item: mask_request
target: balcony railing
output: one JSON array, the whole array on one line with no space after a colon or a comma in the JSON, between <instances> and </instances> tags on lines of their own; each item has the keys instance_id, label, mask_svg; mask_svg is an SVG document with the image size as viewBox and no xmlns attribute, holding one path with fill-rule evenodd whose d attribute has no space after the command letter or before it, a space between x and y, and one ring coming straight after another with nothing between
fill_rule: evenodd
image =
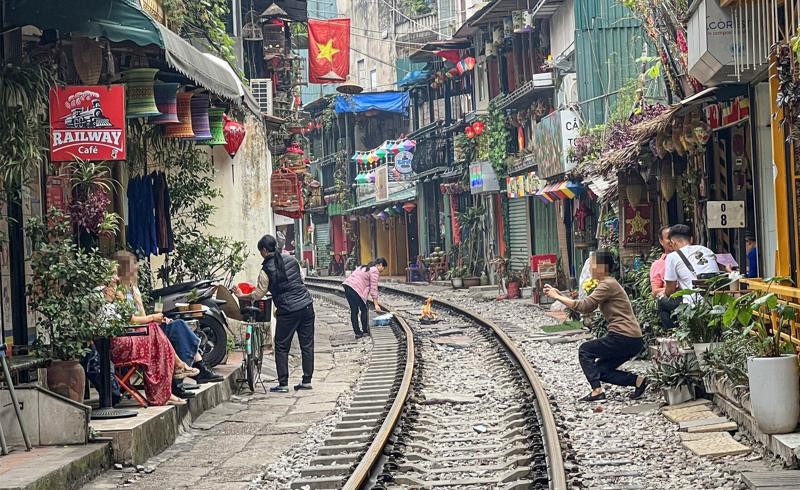
<instances>
[{"instance_id":1,"label":"balcony railing","mask_svg":"<svg viewBox=\"0 0 800 490\"><path fill-rule=\"evenodd\" d=\"M418 42L425 42L437 39L440 30L439 23L439 17L437 12L432 12L415 18L412 14L411 20L399 14L396 26L396 32L398 41Z\"/></svg>"},{"instance_id":2,"label":"balcony railing","mask_svg":"<svg viewBox=\"0 0 800 490\"><path fill-rule=\"evenodd\" d=\"M501 94L494 98L493 101L496 107L502 110L510 108L523 107L531 103L536 93L540 91L552 90L554 86L553 75L550 71L533 75L533 77L509 94Z\"/></svg>"}]
</instances>

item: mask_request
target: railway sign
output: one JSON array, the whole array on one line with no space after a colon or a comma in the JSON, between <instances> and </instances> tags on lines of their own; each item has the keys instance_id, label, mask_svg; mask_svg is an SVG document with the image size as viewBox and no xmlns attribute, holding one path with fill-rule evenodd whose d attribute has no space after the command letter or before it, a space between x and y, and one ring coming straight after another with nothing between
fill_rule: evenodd
<instances>
[{"instance_id":1,"label":"railway sign","mask_svg":"<svg viewBox=\"0 0 800 490\"><path fill-rule=\"evenodd\" d=\"M708 228L712 229L717 228L745 228L745 208L744 201L709 201L707 204L707 218Z\"/></svg>"},{"instance_id":2,"label":"railway sign","mask_svg":"<svg viewBox=\"0 0 800 490\"><path fill-rule=\"evenodd\" d=\"M120 84L107 86L75 86L53 87L49 95L50 137L51 161L70 161L78 159L90 161L109 160L124 160L126 156L125 123L125 87Z\"/></svg>"}]
</instances>

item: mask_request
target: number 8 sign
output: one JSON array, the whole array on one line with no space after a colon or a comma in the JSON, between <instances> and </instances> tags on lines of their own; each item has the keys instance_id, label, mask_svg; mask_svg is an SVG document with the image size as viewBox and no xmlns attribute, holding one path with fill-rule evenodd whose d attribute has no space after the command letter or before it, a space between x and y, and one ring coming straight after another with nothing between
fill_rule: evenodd
<instances>
[{"instance_id":1,"label":"number 8 sign","mask_svg":"<svg viewBox=\"0 0 800 490\"><path fill-rule=\"evenodd\" d=\"M707 204L707 214L708 228L712 229L717 228L745 228L745 205L744 201L709 201Z\"/></svg>"}]
</instances>

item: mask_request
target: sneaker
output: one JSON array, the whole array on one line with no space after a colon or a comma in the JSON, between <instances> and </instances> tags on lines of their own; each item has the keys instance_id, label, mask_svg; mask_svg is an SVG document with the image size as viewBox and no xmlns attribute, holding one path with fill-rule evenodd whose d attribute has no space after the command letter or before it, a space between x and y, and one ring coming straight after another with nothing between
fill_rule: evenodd
<instances>
[{"instance_id":1,"label":"sneaker","mask_svg":"<svg viewBox=\"0 0 800 490\"><path fill-rule=\"evenodd\" d=\"M313 388L311 383L302 382L302 383L295 385L294 388L295 391L302 390L312 390Z\"/></svg>"},{"instance_id":2,"label":"sneaker","mask_svg":"<svg viewBox=\"0 0 800 490\"><path fill-rule=\"evenodd\" d=\"M644 378L640 386L636 387L634 391L630 394L629 399L635 400L640 399L644 394L649 383L649 380L646 378Z\"/></svg>"},{"instance_id":3,"label":"sneaker","mask_svg":"<svg viewBox=\"0 0 800 490\"><path fill-rule=\"evenodd\" d=\"M356 340L360 340L361 339L365 336L364 335L363 333L357 333L359 334L355 334L355 336Z\"/></svg>"},{"instance_id":4,"label":"sneaker","mask_svg":"<svg viewBox=\"0 0 800 490\"><path fill-rule=\"evenodd\" d=\"M219 382L224 380L224 377L206 366L204 362L201 361L195 364L199 371L198 375L194 377L198 384L202 384L212 382Z\"/></svg>"},{"instance_id":5,"label":"sneaker","mask_svg":"<svg viewBox=\"0 0 800 490\"><path fill-rule=\"evenodd\" d=\"M188 391L179 385L174 389L173 390L173 395L177 396L177 397L185 400L186 399L195 398L196 394Z\"/></svg>"},{"instance_id":6,"label":"sneaker","mask_svg":"<svg viewBox=\"0 0 800 490\"><path fill-rule=\"evenodd\" d=\"M289 392L288 385L277 385L273 387L271 387L269 391L275 393L287 393Z\"/></svg>"}]
</instances>

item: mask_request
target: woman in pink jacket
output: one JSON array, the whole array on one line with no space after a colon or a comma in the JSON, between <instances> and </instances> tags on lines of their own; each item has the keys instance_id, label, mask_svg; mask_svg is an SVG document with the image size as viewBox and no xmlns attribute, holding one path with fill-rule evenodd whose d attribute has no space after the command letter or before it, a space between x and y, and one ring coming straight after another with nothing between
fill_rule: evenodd
<instances>
[{"instance_id":1,"label":"woman in pink jacket","mask_svg":"<svg viewBox=\"0 0 800 490\"><path fill-rule=\"evenodd\" d=\"M369 334L369 321L367 309L367 301L371 296L376 312L382 311L378 302L378 285L380 273L389 265L385 258L380 257L369 263L356 269L343 283L346 297L350 307L352 326L357 339L362 338L364 334ZM359 328L359 312L361 320L362 329Z\"/></svg>"}]
</instances>

